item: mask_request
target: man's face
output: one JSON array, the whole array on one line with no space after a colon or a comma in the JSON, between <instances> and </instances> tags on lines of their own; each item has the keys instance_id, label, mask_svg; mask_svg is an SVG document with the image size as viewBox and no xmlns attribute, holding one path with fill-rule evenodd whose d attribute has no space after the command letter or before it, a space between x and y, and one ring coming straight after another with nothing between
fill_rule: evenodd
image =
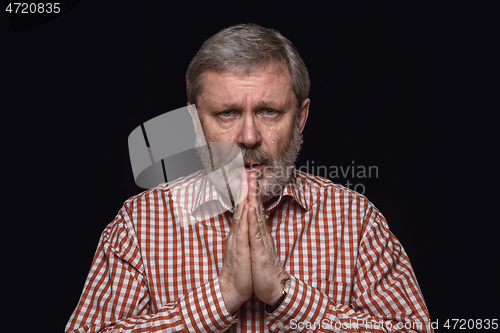
<instances>
[{"instance_id":1,"label":"man's face","mask_svg":"<svg viewBox=\"0 0 500 333\"><path fill-rule=\"evenodd\" d=\"M247 179L254 176L259 177L262 196L264 202L279 194L283 186L287 183L289 175L286 171L293 165L298 154L302 140L301 134L307 119L309 104L309 99L304 100L299 113L296 98L288 79L288 73L271 65L244 75L228 71L222 72L208 71L204 73L203 89L197 100L197 108L204 133L207 142L229 142L237 144L242 151Z\"/></svg>"}]
</instances>

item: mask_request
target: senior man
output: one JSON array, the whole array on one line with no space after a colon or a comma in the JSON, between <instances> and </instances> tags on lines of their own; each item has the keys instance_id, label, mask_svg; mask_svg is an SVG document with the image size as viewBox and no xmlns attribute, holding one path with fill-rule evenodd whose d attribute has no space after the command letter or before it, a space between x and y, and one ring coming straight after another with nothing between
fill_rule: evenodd
<instances>
[{"instance_id":1,"label":"senior man","mask_svg":"<svg viewBox=\"0 0 500 333\"><path fill-rule=\"evenodd\" d=\"M202 171L156 187L127 200L115 219L103 232L82 296L66 328L66 332L88 332L219 331L232 330L236 332L325 331L431 331L429 315L408 258L400 243L389 230L384 217L364 196L330 181L292 168L302 144L302 135L309 113L309 79L307 70L295 47L277 31L250 24L228 27L207 40L190 63L186 76L188 105L196 105L198 116L207 142L226 142L236 144L241 150L245 166L247 189L237 207L197 223L181 224L175 211L172 190L182 188L186 200L194 207L214 200L225 206L227 202ZM213 168L213 151L199 153L204 165ZM194 185L205 190L193 192Z\"/></svg>"}]
</instances>

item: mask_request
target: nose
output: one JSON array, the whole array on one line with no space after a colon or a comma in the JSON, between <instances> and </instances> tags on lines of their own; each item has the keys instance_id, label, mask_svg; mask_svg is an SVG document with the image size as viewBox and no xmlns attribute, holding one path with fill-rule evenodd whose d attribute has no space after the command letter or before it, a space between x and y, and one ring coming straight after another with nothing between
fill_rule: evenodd
<instances>
[{"instance_id":1,"label":"nose","mask_svg":"<svg viewBox=\"0 0 500 333\"><path fill-rule=\"evenodd\" d=\"M239 134L238 133L237 144L242 148L251 149L257 147L261 144L262 139L260 133L253 115L252 114L248 114L242 119L242 123Z\"/></svg>"}]
</instances>

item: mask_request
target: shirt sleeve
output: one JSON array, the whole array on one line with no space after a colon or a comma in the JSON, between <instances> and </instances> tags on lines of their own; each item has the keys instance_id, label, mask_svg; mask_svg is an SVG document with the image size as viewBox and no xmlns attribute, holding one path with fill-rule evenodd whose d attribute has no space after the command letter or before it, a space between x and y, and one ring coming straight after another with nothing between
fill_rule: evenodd
<instances>
[{"instance_id":1,"label":"shirt sleeve","mask_svg":"<svg viewBox=\"0 0 500 333\"><path fill-rule=\"evenodd\" d=\"M151 306L151 300L147 281L136 236L125 205L115 219L103 232L89 273L80 299L66 326L66 332L152 332L166 330L170 332L182 331L211 332L223 331L237 321L228 311L225 307L217 277L176 300L157 309Z\"/></svg>"},{"instance_id":2,"label":"shirt sleeve","mask_svg":"<svg viewBox=\"0 0 500 333\"><path fill-rule=\"evenodd\" d=\"M331 296L325 294L297 278L292 276L288 294L279 308L268 317L269 329L274 332L290 331L329 332L432 332L429 316L425 303L409 260L403 248L395 236L391 233L385 220L375 208L371 213L359 246L356 265L349 306L336 302Z\"/></svg>"}]
</instances>

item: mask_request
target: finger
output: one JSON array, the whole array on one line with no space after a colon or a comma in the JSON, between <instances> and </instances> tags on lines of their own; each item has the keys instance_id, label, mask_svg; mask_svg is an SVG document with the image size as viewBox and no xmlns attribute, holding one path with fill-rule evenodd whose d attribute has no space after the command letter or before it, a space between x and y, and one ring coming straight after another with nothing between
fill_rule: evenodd
<instances>
[{"instance_id":1,"label":"finger","mask_svg":"<svg viewBox=\"0 0 500 333\"><path fill-rule=\"evenodd\" d=\"M240 182L239 183L237 197L235 198L236 202L236 205L238 205L243 202L243 203L247 202L248 198L248 183L245 170L244 173Z\"/></svg>"},{"instance_id":2,"label":"finger","mask_svg":"<svg viewBox=\"0 0 500 333\"><path fill-rule=\"evenodd\" d=\"M251 206L248 213L249 232L251 241L251 246L259 246L263 246L263 237L268 233L265 220L265 216L263 206L261 202L259 184L257 180L253 179L249 186L249 202ZM252 245L252 240L257 241ZM258 241L261 244L257 244Z\"/></svg>"},{"instance_id":3,"label":"finger","mask_svg":"<svg viewBox=\"0 0 500 333\"><path fill-rule=\"evenodd\" d=\"M233 214L233 225L237 226L241 220L243 213L244 206L246 202L246 200L244 200L238 204L234 213Z\"/></svg>"},{"instance_id":4,"label":"finger","mask_svg":"<svg viewBox=\"0 0 500 333\"><path fill-rule=\"evenodd\" d=\"M257 200L259 207L262 207L263 209L262 198L260 184L260 183L257 179L256 181L256 191L258 195L257 196Z\"/></svg>"},{"instance_id":5,"label":"finger","mask_svg":"<svg viewBox=\"0 0 500 333\"><path fill-rule=\"evenodd\" d=\"M263 236L261 228L257 220L257 211L254 206L250 206L248 212L248 227L249 231L250 245L252 249L256 249L260 248L264 245L263 242L262 236Z\"/></svg>"},{"instance_id":6,"label":"finger","mask_svg":"<svg viewBox=\"0 0 500 333\"><path fill-rule=\"evenodd\" d=\"M238 225L237 230L237 235L242 238L248 242L249 223L248 222L248 211L249 205L245 203L244 202L241 218Z\"/></svg>"},{"instance_id":7,"label":"finger","mask_svg":"<svg viewBox=\"0 0 500 333\"><path fill-rule=\"evenodd\" d=\"M261 232L262 236L267 232L267 226L265 212L260 193L260 185L259 183L256 179L253 184L254 188L252 190L252 203L253 205L256 209L256 216L257 222ZM250 192L249 195L250 197Z\"/></svg>"},{"instance_id":8,"label":"finger","mask_svg":"<svg viewBox=\"0 0 500 333\"><path fill-rule=\"evenodd\" d=\"M265 227L267 225L266 220L264 205L263 206L261 193L260 186L260 182L257 181L256 183L257 187L257 194L258 192L257 198L257 202L258 206L255 207L258 208L257 212L258 222L259 222L263 223ZM260 217L260 222L259 220L259 215Z\"/></svg>"},{"instance_id":9,"label":"finger","mask_svg":"<svg viewBox=\"0 0 500 333\"><path fill-rule=\"evenodd\" d=\"M251 179L249 186L249 190L248 195L249 199L248 200L250 204L254 207L258 209L257 213L261 212L260 211L260 205L259 207L260 199L260 191L258 185L258 181L255 179Z\"/></svg>"}]
</instances>

